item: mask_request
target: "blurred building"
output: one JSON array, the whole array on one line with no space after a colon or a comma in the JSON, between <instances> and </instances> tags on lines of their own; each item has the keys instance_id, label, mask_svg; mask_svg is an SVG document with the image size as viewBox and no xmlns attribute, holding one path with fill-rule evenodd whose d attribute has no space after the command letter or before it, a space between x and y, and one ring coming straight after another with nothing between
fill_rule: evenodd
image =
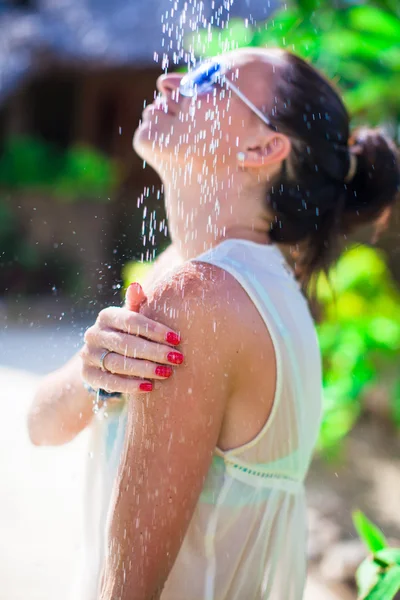
<instances>
[{"instance_id":1,"label":"blurred building","mask_svg":"<svg viewBox=\"0 0 400 600\"><path fill-rule=\"evenodd\" d=\"M6 139L15 136L31 136L49 143L62 150L77 144L89 145L121 163L125 179L123 188L107 203L82 202L68 206L36 192L16 196L5 193L19 220L19 232L43 250L43 256L64 254L66 261L84 271L86 289L108 285L119 269L106 273L102 265L139 257L144 252L141 237L142 209L136 209L136 202L146 186L155 189L160 185L157 176L132 152L132 136L141 116L144 101L153 101L156 80L167 60L171 70L184 59L183 41L185 34L208 23L223 28L228 19L236 17L265 21L273 3L256 0L220 0L209 2L192 0L0 0L0 150ZM43 286L33 289L13 280L0 282L0 288L14 285L14 291L41 292L53 282L55 275L48 273L49 283L45 283L47 275L45 270ZM150 209L157 201L149 195ZM63 279L55 284L62 287Z\"/></svg>"}]
</instances>

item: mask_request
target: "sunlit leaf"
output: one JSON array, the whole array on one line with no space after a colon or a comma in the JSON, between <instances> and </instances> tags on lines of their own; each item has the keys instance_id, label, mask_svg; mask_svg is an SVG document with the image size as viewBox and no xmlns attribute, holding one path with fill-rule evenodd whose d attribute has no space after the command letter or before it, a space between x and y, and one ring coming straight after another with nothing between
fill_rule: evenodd
<instances>
[{"instance_id":1,"label":"sunlit leaf","mask_svg":"<svg viewBox=\"0 0 400 600\"><path fill-rule=\"evenodd\" d=\"M366 37L358 32L337 27L330 31L324 33L322 41L322 47L325 52L330 52L333 57L337 56L342 57L365 59L374 61L378 61L378 52L387 48L387 42L379 38Z\"/></svg>"},{"instance_id":2,"label":"sunlit leaf","mask_svg":"<svg viewBox=\"0 0 400 600\"><path fill-rule=\"evenodd\" d=\"M359 596L360 600L361 599L365 598L370 591L374 589L379 580L379 575L382 568L374 562L370 558L366 558L360 565L357 570L356 574L356 578Z\"/></svg>"},{"instance_id":3,"label":"sunlit leaf","mask_svg":"<svg viewBox=\"0 0 400 600\"><path fill-rule=\"evenodd\" d=\"M351 82L352 86L359 81L371 76L371 68L369 64L366 64L359 60L355 59L351 59L348 57L338 57L335 64L335 71L332 75L340 75L339 86L346 82Z\"/></svg>"},{"instance_id":4,"label":"sunlit leaf","mask_svg":"<svg viewBox=\"0 0 400 600\"><path fill-rule=\"evenodd\" d=\"M322 4L321 0L297 0L297 3L299 7L304 14L311 14L318 9L320 9Z\"/></svg>"},{"instance_id":5,"label":"sunlit leaf","mask_svg":"<svg viewBox=\"0 0 400 600\"><path fill-rule=\"evenodd\" d=\"M377 372L373 365L372 365L361 355L359 355L359 359L356 365L354 366L352 375L353 379L354 392L358 398L361 392L366 385L372 383L376 377Z\"/></svg>"},{"instance_id":6,"label":"sunlit leaf","mask_svg":"<svg viewBox=\"0 0 400 600\"><path fill-rule=\"evenodd\" d=\"M184 42L184 48L188 51L193 51L196 56L202 58L217 55L221 52L221 39L219 30L200 30L186 36Z\"/></svg>"},{"instance_id":7,"label":"sunlit leaf","mask_svg":"<svg viewBox=\"0 0 400 600\"><path fill-rule=\"evenodd\" d=\"M128 287L130 283L136 282L142 284L153 266L151 262L147 262L143 263L134 261L126 263L122 268L122 278L124 282L124 291Z\"/></svg>"},{"instance_id":8,"label":"sunlit leaf","mask_svg":"<svg viewBox=\"0 0 400 600\"><path fill-rule=\"evenodd\" d=\"M390 567L386 572L379 576L378 581L374 588L365 596L363 600L392 600L400 589L400 567L394 566L396 567Z\"/></svg>"},{"instance_id":9,"label":"sunlit leaf","mask_svg":"<svg viewBox=\"0 0 400 600\"><path fill-rule=\"evenodd\" d=\"M366 33L375 34L389 38L395 42L398 43L400 39L400 23L399 19L379 8L366 4L362 5L364 6L355 7L348 11L347 15L349 25L365 34Z\"/></svg>"},{"instance_id":10,"label":"sunlit leaf","mask_svg":"<svg viewBox=\"0 0 400 600\"><path fill-rule=\"evenodd\" d=\"M393 349L398 349L400 353L400 324L396 323L394 320L380 316L375 317L369 324L368 331L369 336L375 340L380 345Z\"/></svg>"},{"instance_id":11,"label":"sunlit leaf","mask_svg":"<svg viewBox=\"0 0 400 600\"><path fill-rule=\"evenodd\" d=\"M400 565L400 548L393 548L387 547L377 551L374 555L374 559L381 563L385 563L389 566L390 565Z\"/></svg>"},{"instance_id":12,"label":"sunlit leaf","mask_svg":"<svg viewBox=\"0 0 400 600\"><path fill-rule=\"evenodd\" d=\"M388 80L381 76L371 76L371 78L360 82L355 89L346 91L344 95L345 100L350 110L354 114L366 110L378 103L380 105L384 102L388 89Z\"/></svg>"},{"instance_id":13,"label":"sunlit leaf","mask_svg":"<svg viewBox=\"0 0 400 600\"><path fill-rule=\"evenodd\" d=\"M323 420L321 426L318 444L320 449L325 450L335 445L346 436L353 427L359 414L359 413L355 405L350 405L346 407L339 407L332 411L328 411L324 413Z\"/></svg>"},{"instance_id":14,"label":"sunlit leaf","mask_svg":"<svg viewBox=\"0 0 400 600\"><path fill-rule=\"evenodd\" d=\"M382 253L366 246L359 246L351 249L342 255L335 268L332 272L332 283L338 293L347 290L359 289L360 285L364 284L375 285L378 291L382 277L386 276L388 272Z\"/></svg>"},{"instance_id":15,"label":"sunlit leaf","mask_svg":"<svg viewBox=\"0 0 400 600\"><path fill-rule=\"evenodd\" d=\"M339 327L338 323L333 323L324 321L317 326L318 336L320 348L323 354L334 349L337 344L338 335L339 331Z\"/></svg>"},{"instance_id":16,"label":"sunlit leaf","mask_svg":"<svg viewBox=\"0 0 400 600\"><path fill-rule=\"evenodd\" d=\"M320 52L321 42L321 37L311 24L304 21L297 27L293 27L286 39L286 45L287 49L301 55L303 58L317 58Z\"/></svg>"},{"instance_id":17,"label":"sunlit leaf","mask_svg":"<svg viewBox=\"0 0 400 600\"><path fill-rule=\"evenodd\" d=\"M400 48L397 44L396 46L390 47L384 50L380 53L379 59L382 65L387 67L395 71L400 71Z\"/></svg>"},{"instance_id":18,"label":"sunlit leaf","mask_svg":"<svg viewBox=\"0 0 400 600\"><path fill-rule=\"evenodd\" d=\"M333 413L337 407L347 405L351 403L352 397L353 384L352 377L347 374L347 377L341 370L340 377L336 380L331 381L324 386L324 393L323 400L324 408L327 413L330 409Z\"/></svg>"},{"instance_id":19,"label":"sunlit leaf","mask_svg":"<svg viewBox=\"0 0 400 600\"><path fill-rule=\"evenodd\" d=\"M336 302L336 306L337 314L340 319L347 320L351 320L359 318L368 311L368 305L365 298L358 294L352 291L347 291L340 296Z\"/></svg>"},{"instance_id":20,"label":"sunlit leaf","mask_svg":"<svg viewBox=\"0 0 400 600\"><path fill-rule=\"evenodd\" d=\"M231 19L227 28L223 30L215 28L200 30L186 36L184 43L185 49L189 51L193 50L197 57L203 58L225 53L235 49L245 47L251 45L254 33L252 27L247 24L242 20L238 19Z\"/></svg>"},{"instance_id":21,"label":"sunlit leaf","mask_svg":"<svg viewBox=\"0 0 400 600\"><path fill-rule=\"evenodd\" d=\"M276 46L280 47L286 45L286 39L293 29L300 25L302 18L298 11L292 10L283 10L276 13L267 21L255 31L253 36L252 45L259 46Z\"/></svg>"},{"instance_id":22,"label":"sunlit leaf","mask_svg":"<svg viewBox=\"0 0 400 600\"><path fill-rule=\"evenodd\" d=\"M353 511L353 523L360 537L367 547L370 552L376 552L387 547L387 542L385 537L381 530L376 526L360 511Z\"/></svg>"},{"instance_id":23,"label":"sunlit leaf","mask_svg":"<svg viewBox=\"0 0 400 600\"><path fill-rule=\"evenodd\" d=\"M29 137L14 136L5 141L5 146L0 161L0 185L10 189L51 190L52 195L64 201L74 201L78 198L99 201L108 201L110 193L120 181L119 169L116 163L96 150L86 146L74 146L63 152L44 141Z\"/></svg>"},{"instance_id":24,"label":"sunlit leaf","mask_svg":"<svg viewBox=\"0 0 400 600\"><path fill-rule=\"evenodd\" d=\"M395 423L400 428L400 378L393 386L390 394L389 395L390 407L392 416Z\"/></svg>"},{"instance_id":25,"label":"sunlit leaf","mask_svg":"<svg viewBox=\"0 0 400 600\"><path fill-rule=\"evenodd\" d=\"M279 33L282 36L287 35L294 27L299 25L303 19L299 13L295 10L288 9L274 13L270 19L265 23L265 31L272 33L273 32Z\"/></svg>"}]
</instances>

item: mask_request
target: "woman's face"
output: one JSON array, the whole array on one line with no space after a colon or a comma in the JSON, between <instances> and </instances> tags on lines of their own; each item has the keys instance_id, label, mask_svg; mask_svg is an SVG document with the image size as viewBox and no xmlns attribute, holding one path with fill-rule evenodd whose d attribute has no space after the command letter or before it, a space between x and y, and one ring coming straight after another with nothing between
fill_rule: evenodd
<instances>
[{"instance_id":1,"label":"woman's face","mask_svg":"<svg viewBox=\"0 0 400 600\"><path fill-rule=\"evenodd\" d=\"M159 95L156 100L143 111L143 119L134 136L134 148L141 157L163 174L168 165L184 165L200 173L206 164L217 169L222 166L237 165L237 153L251 146L256 140L261 128L267 127L237 95L225 85L218 82L211 89L200 91L192 97L186 97L178 91L183 74L170 74L159 77L157 84ZM222 65L226 73L226 78L234 83L261 112L267 112L272 100L272 81L275 67L283 60L273 52L252 50L236 51L213 59Z\"/></svg>"}]
</instances>

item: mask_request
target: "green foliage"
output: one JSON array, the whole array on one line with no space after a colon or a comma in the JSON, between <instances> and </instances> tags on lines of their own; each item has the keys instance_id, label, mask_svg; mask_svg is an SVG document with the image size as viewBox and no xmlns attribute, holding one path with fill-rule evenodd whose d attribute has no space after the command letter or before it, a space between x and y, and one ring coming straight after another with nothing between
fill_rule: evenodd
<instances>
[{"instance_id":1,"label":"green foliage","mask_svg":"<svg viewBox=\"0 0 400 600\"><path fill-rule=\"evenodd\" d=\"M323 311L323 319L317 328L323 360L324 380L324 412L320 438L320 448L326 451L334 450L338 443L352 428L361 412L363 395L378 383L384 381L390 398L394 422L400 422L400 375L398 371L398 358L400 350L400 293L392 280L382 252L365 246L351 247L342 256L330 275L331 289L325 278L320 277L317 287L317 296Z\"/></svg>"},{"instance_id":2,"label":"green foliage","mask_svg":"<svg viewBox=\"0 0 400 600\"><path fill-rule=\"evenodd\" d=\"M11 137L5 143L4 150L0 158L0 187L9 190L36 190L50 193L65 201L72 201L83 198L88 200L107 201L107 196L115 187L118 181L118 175L117 166L109 159L93 149L82 146L73 147L65 152L59 151L48 143L29 137Z\"/></svg>"},{"instance_id":3,"label":"green foliage","mask_svg":"<svg viewBox=\"0 0 400 600\"><path fill-rule=\"evenodd\" d=\"M127 262L123 267L122 270L123 287L122 292L125 295L126 290L130 283L136 282L142 284L147 276L153 265L153 262L146 262L142 263L137 261Z\"/></svg>"},{"instance_id":4,"label":"green foliage","mask_svg":"<svg viewBox=\"0 0 400 600\"><path fill-rule=\"evenodd\" d=\"M268 21L254 26L239 20L232 19L225 30L211 29L194 33L186 39L186 47L193 50L199 57L207 57L242 47L280 47L292 51L313 62L342 88L347 105L352 114L373 123L379 123L383 121L398 122L400 113L398 95L400 84L400 23L397 0L387 0L376 5L365 2L331 2L327 0L298 0L287 4L275 12Z\"/></svg>"},{"instance_id":5,"label":"green foliage","mask_svg":"<svg viewBox=\"0 0 400 600\"><path fill-rule=\"evenodd\" d=\"M18 263L22 268L28 271L34 270L38 264L39 258L38 252L36 247L29 243L21 233L15 214L7 204L0 199L0 275L7 268L13 268L14 262Z\"/></svg>"},{"instance_id":6,"label":"green foliage","mask_svg":"<svg viewBox=\"0 0 400 600\"><path fill-rule=\"evenodd\" d=\"M380 530L360 511L355 511L353 514L353 519L354 525L360 537L366 545L368 550L373 553L377 552L387 546L386 538Z\"/></svg>"},{"instance_id":7,"label":"green foliage","mask_svg":"<svg viewBox=\"0 0 400 600\"><path fill-rule=\"evenodd\" d=\"M358 596L359 600L392 600L396 594L400 589L400 549L387 547L386 541L383 535L377 527L369 521L365 515L357 510L353 515L354 524L360 536L372 554L362 562L357 571L356 577L358 589Z\"/></svg>"}]
</instances>

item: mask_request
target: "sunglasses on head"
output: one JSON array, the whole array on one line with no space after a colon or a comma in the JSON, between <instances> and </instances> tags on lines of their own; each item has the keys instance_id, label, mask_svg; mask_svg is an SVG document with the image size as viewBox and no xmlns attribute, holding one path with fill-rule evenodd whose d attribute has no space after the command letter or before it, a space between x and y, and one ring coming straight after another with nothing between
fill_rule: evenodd
<instances>
[{"instance_id":1,"label":"sunglasses on head","mask_svg":"<svg viewBox=\"0 0 400 600\"><path fill-rule=\"evenodd\" d=\"M227 67L216 61L208 61L203 63L185 75L180 81L179 92L183 97L192 97L211 93L217 84L224 86L229 89L249 107L252 112L258 116L268 127L273 127L269 119L238 89L236 85L231 82L226 76Z\"/></svg>"}]
</instances>

